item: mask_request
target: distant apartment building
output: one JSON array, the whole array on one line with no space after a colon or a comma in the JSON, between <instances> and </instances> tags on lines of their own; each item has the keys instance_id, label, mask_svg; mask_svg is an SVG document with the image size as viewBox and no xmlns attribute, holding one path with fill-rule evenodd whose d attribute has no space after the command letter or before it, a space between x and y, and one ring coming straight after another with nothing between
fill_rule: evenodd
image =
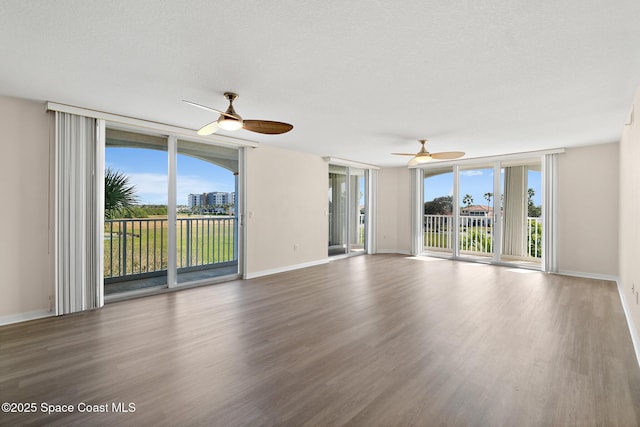
<instances>
[{"instance_id":1,"label":"distant apartment building","mask_svg":"<svg viewBox=\"0 0 640 427\"><path fill-rule=\"evenodd\" d=\"M234 210L233 207L235 204L235 192L228 193L226 192L207 192L209 193L195 194L189 194L187 205L190 210L197 210L204 213L224 213L225 207L231 205L232 207L230 210L231 214Z\"/></svg>"},{"instance_id":2,"label":"distant apartment building","mask_svg":"<svg viewBox=\"0 0 640 427\"><path fill-rule=\"evenodd\" d=\"M229 193L223 192L211 192L206 194L206 204L211 206L218 205L222 205L230 203L229 200Z\"/></svg>"},{"instance_id":3,"label":"distant apartment building","mask_svg":"<svg viewBox=\"0 0 640 427\"><path fill-rule=\"evenodd\" d=\"M190 194L189 193L187 206L191 209L195 207L200 207L205 205L204 200L206 196L205 194Z\"/></svg>"}]
</instances>

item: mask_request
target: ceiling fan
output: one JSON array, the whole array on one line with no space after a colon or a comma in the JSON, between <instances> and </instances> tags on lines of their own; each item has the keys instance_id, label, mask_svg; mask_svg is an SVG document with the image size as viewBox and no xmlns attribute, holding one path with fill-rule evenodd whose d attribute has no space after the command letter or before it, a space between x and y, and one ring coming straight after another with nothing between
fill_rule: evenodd
<instances>
[{"instance_id":1,"label":"ceiling fan","mask_svg":"<svg viewBox=\"0 0 640 427\"><path fill-rule=\"evenodd\" d=\"M464 152L454 151L448 152L430 153L425 149L425 145L428 140L426 139L419 140L421 147L417 154L403 153L391 153L394 155L413 156L413 158L408 162L408 166L414 166L425 163L429 162L434 159L438 160L451 159L455 159L461 157L465 154Z\"/></svg>"},{"instance_id":2,"label":"ceiling fan","mask_svg":"<svg viewBox=\"0 0 640 427\"><path fill-rule=\"evenodd\" d=\"M290 131L294 126L282 122L262 120L246 120L237 114L233 106L233 101L238 98L238 94L230 92L225 92L224 95L229 102L229 106L225 112L209 107L185 100L183 102L199 108L218 113L221 115L214 121L205 125L196 132L200 135L210 135L216 132L219 128L231 131L242 129L264 134L281 134Z\"/></svg>"}]
</instances>

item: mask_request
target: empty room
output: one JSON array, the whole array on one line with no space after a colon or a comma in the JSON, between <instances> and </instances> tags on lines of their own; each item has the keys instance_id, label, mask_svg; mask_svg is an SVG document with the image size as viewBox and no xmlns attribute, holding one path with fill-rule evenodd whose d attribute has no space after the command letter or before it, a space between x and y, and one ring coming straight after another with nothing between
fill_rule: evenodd
<instances>
[{"instance_id":1,"label":"empty room","mask_svg":"<svg viewBox=\"0 0 640 427\"><path fill-rule=\"evenodd\" d=\"M95 426L395 426L640 426L640 226L640 126L635 117L640 109L640 3L633 1L536 3L512 2L358 1L354 2L76 1L45 2L0 0L0 178L3 200L0 247L0 425Z\"/></svg>"}]
</instances>

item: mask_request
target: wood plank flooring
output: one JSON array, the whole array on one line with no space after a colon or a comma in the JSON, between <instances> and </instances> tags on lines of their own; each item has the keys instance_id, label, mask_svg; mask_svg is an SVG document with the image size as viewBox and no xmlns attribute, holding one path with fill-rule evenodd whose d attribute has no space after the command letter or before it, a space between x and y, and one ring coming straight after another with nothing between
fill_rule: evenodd
<instances>
[{"instance_id":1,"label":"wood plank flooring","mask_svg":"<svg viewBox=\"0 0 640 427\"><path fill-rule=\"evenodd\" d=\"M0 413L0 425L209 426L392 426L396 425L441 426L538 426L577 425L635 426L640 424L640 373L617 291L613 282L566 277L494 266L394 255L376 255L342 259L328 264L251 280L233 282L115 303L95 311L0 327L0 402L37 403L36 413L22 414ZM73 405L74 413L42 414L42 404ZM87 404L109 409L106 413L79 412ZM135 404L135 412L113 412L120 405L129 409L128 403Z\"/></svg>"}]
</instances>

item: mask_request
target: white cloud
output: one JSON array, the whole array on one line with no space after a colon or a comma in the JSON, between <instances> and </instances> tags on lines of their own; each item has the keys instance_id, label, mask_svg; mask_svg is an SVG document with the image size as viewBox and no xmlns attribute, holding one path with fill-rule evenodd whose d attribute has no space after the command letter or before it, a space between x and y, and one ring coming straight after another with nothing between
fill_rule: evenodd
<instances>
[{"instance_id":1,"label":"white cloud","mask_svg":"<svg viewBox=\"0 0 640 427\"><path fill-rule=\"evenodd\" d=\"M127 173L130 179L130 183L135 186L135 191L140 203L145 204L167 204L167 198L168 178L165 174L151 173Z\"/></svg>"},{"instance_id":2,"label":"white cloud","mask_svg":"<svg viewBox=\"0 0 640 427\"><path fill-rule=\"evenodd\" d=\"M479 170L469 170L467 171L462 171L461 170L460 175L465 176L476 176L483 175L483 172Z\"/></svg>"}]
</instances>

